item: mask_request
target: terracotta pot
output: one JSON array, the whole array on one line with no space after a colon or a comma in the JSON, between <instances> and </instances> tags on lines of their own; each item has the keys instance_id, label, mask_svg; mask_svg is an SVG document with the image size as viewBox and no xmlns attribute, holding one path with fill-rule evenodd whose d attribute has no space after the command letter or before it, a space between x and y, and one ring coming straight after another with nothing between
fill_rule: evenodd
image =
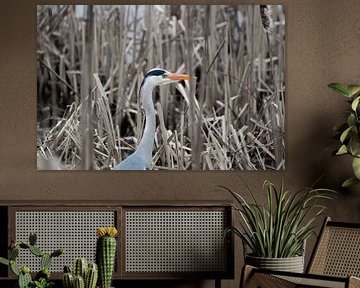
<instances>
[{"instance_id":1,"label":"terracotta pot","mask_svg":"<svg viewBox=\"0 0 360 288\"><path fill-rule=\"evenodd\" d=\"M245 263L252 266L260 268L273 270L277 271L281 271L294 272L303 273L304 271L304 256L298 256L286 258L269 258L257 257L249 255L246 255L245 259Z\"/></svg>"}]
</instances>

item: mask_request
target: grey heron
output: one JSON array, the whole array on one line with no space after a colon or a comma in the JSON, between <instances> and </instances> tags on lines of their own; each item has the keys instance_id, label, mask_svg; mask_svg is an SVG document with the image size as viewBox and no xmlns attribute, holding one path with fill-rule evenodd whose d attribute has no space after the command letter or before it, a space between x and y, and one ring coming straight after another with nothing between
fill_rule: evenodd
<instances>
[{"instance_id":1,"label":"grey heron","mask_svg":"<svg viewBox=\"0 0 360 288\"><path fill-rule=\"evenodd\" d=\"M156 121L155 110L152 97L153 89L157 86L164 85L180 81L181 80L189 80L190 76L186 74L176 74L160 68L155 68L148 71L145 75L140 87L140 101L145 112L145 126L143 135L139 144L135 152L113 167L112 170L145 170L150 169L151 165L153 145L155 137Z\"/></svg>"}]
</instances>

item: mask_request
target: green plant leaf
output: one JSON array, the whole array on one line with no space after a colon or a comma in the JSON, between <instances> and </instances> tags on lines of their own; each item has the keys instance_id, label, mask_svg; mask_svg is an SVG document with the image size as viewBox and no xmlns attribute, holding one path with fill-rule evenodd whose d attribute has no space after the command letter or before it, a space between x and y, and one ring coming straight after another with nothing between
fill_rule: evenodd
<instances>
[{"instance_id":1,"label":"green plant leaf","mask_svg":"<svg viewBox=\"0 0 360 288\"><path fill-rule=\"evenodd\" d=\"M353 96L360 92L360 85L356 85L356 84L354 85L348 85L347 88L348 91L351 96Z\"/></svg>"},{"instance_id":2,"label":"green plant leaf","mask_svg":"<svg viewBox=\"0 0 360 288\"><path fill-rule=\"evenodd\" d=\"M348 179L342 183L342 187L345 188L347 188L353 185L358 184L360 183L360 180L355 177L352 177Z\"/></svg>"},{"instance_id":3,"label":"green plant leaf","mask_svg":"<svg viewBox=\"0 0 360 288\"><path fill-rule=\"evenodd\" d=\"M345 143L344 142L346 139L349 133L352 129L352 125L351 127L349 127L341 134L340 139L341 143Z\"/></svg>"},{"instance_id":4,"label":"green plant leaf","mask_svg":"<svg viewBox=\"0 0 360 288\"><path fill-rule=\"evenodd\" d=\"M9 265L9 260L5 258L1 257L0 258L0 263L5 265Z\"/></svg>"},{"instance_id":5,"label":"green plant leaf","mask_svg":"<svg viewBox=\"0 0 360 288\"><path fill-rule=\"evenodd\" d=\"M328 87L332 89L339 94L346 97L351 97L351 95L346 85L339 83L332 83L328 84Z\"/></svg>"},{"instance_id":6,"label":"green plant leaf","mask_svg":"<svg viewBox=\"0 0 360 288\"><path fill-rule=\"evenodd\" d=\"M356 111L357 108L359 104L360 98L360 96L357 97L352 101L351 106L352 110L355 111Z\"/></svg>"},{"instance_id":7,"label":"green plant leaf","mask_svg":"<svg viewBox=\"0 0 360 288\"><path fill-rule=\"evenodd\" d=\"M357 125L356 124L356 116L352 113L350 113L347 119L347 123L349 127Z\"/></svg>"},{"instance_id":8,"label":"green plant leaf","mask_svg":"<svg viewBox=\"0 0 360 288\"><path fill-rule=\"evenodd\" d=\"M343 155L348 153L348 149L347 149L346 145L342 145L338 150L336 153L336 155Z\"/></svg>"},{"instance_id":9,"label":"green plant leaf","mask_svg":"<svg viewBox=\"0 0 360 288\"><path fill-rule=\"evenodd\" d=\"M300 254L305 240L313 233L314 226L313 223L324 211L325 207L318 205L316 201L324 199L331 199L330 194L333 190L323 189L306 188L293 193L284 190L283 184L279 190L270 181L265 181L264 185L267 195L267 205L263 206L252 197L251 198L252 202L246 202L244 198L239 194L224 187L223 188L234 196L237 203L233 207L240 215L240 229L235 227L229 228L232 232L243 240L244 245L248 246L254 255L260 257L290 257ZM247 186L246 192L254 195ZM315 212L310 214L310 211Z\"/></svg>"},{"instance_id":10,"label":"green plant leaf","mask_svg":"<svg viewBox=\"0 0 360 288\"><path fill-rule=\"evenodd\" d=\"M347 145L348 151L355 157L360 157L360 139L358 135L356 134L355 134L351 136Z\"/></svg>"},{"instance_id":11,"label":"green plant leaf","mask_svg":"<svg viewBox=\"0 0 360 288\"><path fill-rule=\"evenodd\" d=\"M360 180L360 158L354 157L352 162L352 166L354 173L356 177L356 178Z\"/></svg>"}]
</instances>

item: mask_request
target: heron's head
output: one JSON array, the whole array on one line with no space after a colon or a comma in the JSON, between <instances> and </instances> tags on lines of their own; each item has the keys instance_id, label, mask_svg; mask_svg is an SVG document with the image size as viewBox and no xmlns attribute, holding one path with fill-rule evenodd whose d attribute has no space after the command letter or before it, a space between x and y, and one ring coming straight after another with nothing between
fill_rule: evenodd
<instances>
[{"instance_id":1,"label":"heron's head","mask_svg":"<svg viewBox=\"0 0 360 288\"><path fill-rule=\"evenodd\" d=\"M164 85L177 82L183 80L189 80L190 76L186 74L180 74L172 73L166 70L159 68L156 68L149 70L145 75L140 87L140 92L141 88L146 84L144 83L149 83L153 84L151 85L152 87Z\"/></svg>"}]
</instances>

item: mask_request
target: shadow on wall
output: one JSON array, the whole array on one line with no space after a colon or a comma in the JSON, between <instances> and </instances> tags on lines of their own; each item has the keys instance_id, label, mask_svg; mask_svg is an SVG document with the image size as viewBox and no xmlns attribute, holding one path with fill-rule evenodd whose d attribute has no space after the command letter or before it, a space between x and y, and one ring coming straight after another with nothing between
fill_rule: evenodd
<instances>
[{"instance_id":1,"label":"shadow on wall","mask_svg":"<svg viewBox=\"0 0 360 288\"><path fill-rule=\"evenodd\" d=\"M337 221L359 222L360 216L360 185L354 185L349 188L341 188L343 181L353 176L350 156L334 156L333 153L338 145L338 140L331 139L334 135L332 127L340 123L345 120L344 109L338 108L336 112L341 117L330 117L331 111L327 111L322 114L318 114L312 121L313 123L326 123L327 126L315 125L310 129L311 133L306 137L309 141L309 148L319 152L313 153L309 163L311 173L307 173L307 183L311 184L318 177L322 176L319 180L317 186L332 189L338 192L333 201L328 201L327 207L330 209L325 213ZM328 97L333 96L329 90ZM329 120L324 122L324 118Z\"/></svg>"},{"instance_id":2,"label":"shadow on wall","mask_svg":"<svg viewBox=\"0 0 360 288\"><path fill-rule=\"evenodd\" d=\"M303 125L308 128L301 136L302 142L296 142L296 147L292 147L294 153L298 153L302 155L304 164L294 161L296 166L301 166L299 177L303 186L310 185L318 180L316 187L328 188L337 191L334 199L325 201L324 204L328 209L323 217L330 216L334 221L359 222L360 216L360 185L355 185L349 188L341 188L343 181L352 176L351 159L346 156L333 156L333 152L338 145L338 141L332 138L334 134L332 127L342 122L345 118L343 111L347 110L342 104L342 98L336 99L332 92L327 90L326 83L323 88L319 93L323 99L329 99L335 103L339 100L339 105L332 104L325 107L318 107L319 112L314 111L305 116L308 118ZM306 243L305 265L307 265L314 248L316 237L312 236ZM316 224L319 232L322 223L319 219ZM296 157L298 161L302 161L300 157Z\"/></svg>"}]
</instances>

